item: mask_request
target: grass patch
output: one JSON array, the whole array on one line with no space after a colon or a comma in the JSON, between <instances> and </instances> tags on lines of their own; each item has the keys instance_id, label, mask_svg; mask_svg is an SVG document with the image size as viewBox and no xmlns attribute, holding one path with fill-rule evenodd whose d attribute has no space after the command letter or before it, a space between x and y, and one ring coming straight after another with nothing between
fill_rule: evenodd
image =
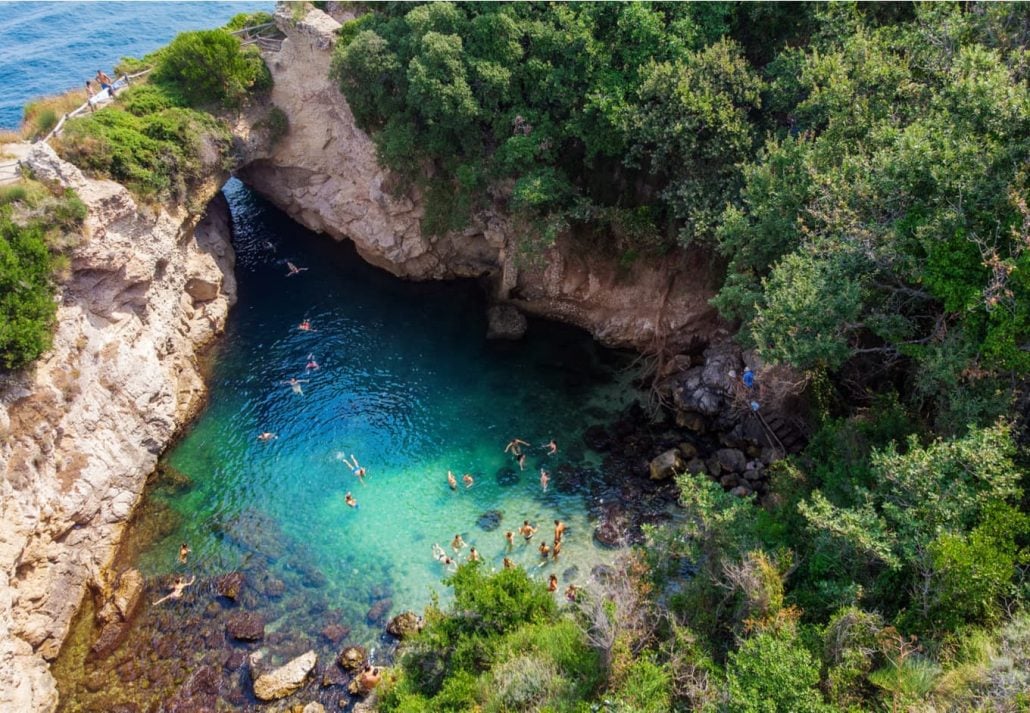
<instances>
[{"instance_id":1,"label":"grass patch","mask_svg":"<svg viewBox=\"0 0 1030 713\"><path fill-rule=\"evenodd\" d=\"M50 132L57 124L63 115L76 109L86 102L86 94L84 88L70 90L62 94L36 99L26 104L23 114L23 122L21 134L22 138L32 140L41 138Z\"/></svg>"}]
</instances>

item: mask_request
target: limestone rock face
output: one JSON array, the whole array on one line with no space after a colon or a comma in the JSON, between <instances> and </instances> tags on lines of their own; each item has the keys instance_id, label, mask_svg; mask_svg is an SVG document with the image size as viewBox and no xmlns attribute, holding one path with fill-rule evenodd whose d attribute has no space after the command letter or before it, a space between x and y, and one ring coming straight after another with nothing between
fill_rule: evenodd
<instances>
[{"instance_id":1,"label":"limestone rock face","mask_svg":"<svg viewBox=\"0 0 1030 713\"><path fill-rule=\"evenodd\" d=\"M314 668L317 661L317 655L313 650L309 651L278 668L268 673L258 676L254 683L254 693L257 698L263 701L270 701L279 699L287 696L299 689L304 683L307 677Z\"/></svg>"},{"instance_id":2,"label":"limestone rock face","mask_svg":"<svg viewBox=\"0 0 1030 713\"><path fill-rule=\"evenodd\" d=\"M74 189L88 208L82 243L71 251L71 277L61 286L53 347L28 369L0 380L0 711L53 711L58 693L45 663L56 656L86 590L86 582L109 567L123 529L162 450L202 403L205 390L194 355L221 330L235 295L229 215L224 199L214 200L203 217L177 207L140 209L126 189L114 182L88 179L78 169L59 159L47 144L36 144L26 161L38 178ZM131 616L134 577L123 575L107 614L115 622ZM217 285L217 293L204 292L202 301L185 289L190 278ZM219 183L213 182L195 197L200 205L215 194Z\"/></svg>"},{"instance_id":3,"label":"limestone rock face","mask_svg":"<svg viewBox=\"0 0 1030 713\"><path fill-rule=\"evenodd\" d=\"M339 240L350 239L363 259L394 274L411 279L486 278L495 301L516 306L519 310L579 325L608 345L643 348L660 339L668 348L695 347L732 333L709 303L717 281L710 259L698 251L678 251L658 260L639 260L626 268L613 257L574 245L566 235L527 262L518 245L530 228L515 223L504 211L511 188L496 188L488 206L472 216L467 228L440 236L423 234L424 198L415 187L399 193L400 180L377 163L374 142L356 125L353 113L328 72L339 21L314 7L298 19L289 3L280 3L274 18L287 37L279 52L264 54L275 84L268 101L286 113L290 130L272 147L258 140L244 141L245 160L239 176L303 225ZM259 124L269 107L257 108L248 113L235 133L240 136L260 135ZM517 333L504 329L505 337Z\"/></svg>"}]
</instances>

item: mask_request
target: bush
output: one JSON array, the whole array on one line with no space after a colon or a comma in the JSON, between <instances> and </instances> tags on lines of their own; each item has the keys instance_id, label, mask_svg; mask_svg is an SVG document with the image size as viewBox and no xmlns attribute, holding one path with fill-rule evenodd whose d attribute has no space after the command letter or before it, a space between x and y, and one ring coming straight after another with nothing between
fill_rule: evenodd
<instances>
[{"instance_id":1,"label":"bush","mask_svg":"<svg viewBox=\"0 0 1030 713\"><path fill-rule=\"evenodd\" d=\"M727 668L728 690L731 709L740 713L822 713L829 710L822 700L817 688L820 679L818 663L791 632L761 632L745 640L738 650L730 654Z\"/></svg>"},{"instance_id":2,"label":"bush","mask_svg":"<svg viewBox=\"0 0 1030 713\"><path fill-rule=\"evenodd\" d=\"M120 104L123 109L136 116L143 116L155 113L176 106L176 99L160 86L152 83L146 83L133 86L119 94Z\"/></svg>"},{"instance_id":3,"label":"bush","mask_svg":"<svg viewBox=\"0 0 1030 713\"><path fill-rule=\"evenodd\" d=\"M164 86L169 94L180 97L187 106L215 105L236 108L243 103L249 92L259 92L271 87L270 73L256 50L242 48L239 39L222 29L180 33L160 54L151 81Z\"/></svg>"}]
</instances>

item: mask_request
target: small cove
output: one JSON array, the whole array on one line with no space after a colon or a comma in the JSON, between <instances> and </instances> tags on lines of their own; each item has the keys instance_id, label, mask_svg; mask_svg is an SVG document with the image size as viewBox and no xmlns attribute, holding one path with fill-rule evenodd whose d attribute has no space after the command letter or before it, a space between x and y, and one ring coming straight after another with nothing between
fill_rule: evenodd
<instances>
[{"instance_id":1,"label":"small cove","mask_svg":"<svg viewBox=\"0 0 1030 713\"><path fill-rule=\"evenodd\" d=\"M592 568L613 558L592 536L599 512L620 498L619 476L583 445L582 432L592 424L610 422L641 394L632 386L631 355L603 349L582 331L534 319L525 338L517 342L486 341L485 299L475 281L417 283L402 281L363 262L351 247L310 233L235 180L225 190L233 214L239 300L211 357L209 406L164 458L176 478L159 479L127 534L121 565L138 567L147 579L146 603L127 641L104 662L82 665L92 637L85 612L54 670L62 686L62 710L104 710L124 699L141 705L175 692L212 653L266 649L268 661L281 662L314 646L327 658L342 646L320 634L331 623L349 630L344 642L365 645L383 660L391 643L381 634L384 619L408 608L420 611L436 596L446 603L445 570L431 555L434 542L447 549L456 532L479 550L489 568L500 568L506 555L544 582L552 572L564 582L585 583ZM235 609L260 612L267 622L265 641L243 647L225 638L214 578L241 570L248 580ZM535 545L550 535L556 517L568 523L560 562L542 562ZM179 574L198 578L182 600L152 606ZM509 553L503 535L528 519L541 531L528 547L519 536ZM515 436L529 442L524 472L502 449ZM241 682L222 696L234 706L253 705L248 686ZM474 486L449 489L446 471L474 476ZM354 455L369 472L362 484L340 459ZM186 566L176 559L181 541L193 548ZM501 514L497 529L479 519L490 510ZM540 486L541 467L552 475L546 493ZM286 260L307 269L288 278ZM544 446L553 437L560 451L549 457ZM357 509L344 503L347 490L358 500ZM299 378L302 394L283 382ZM258 440L262 431L277 434L273 441ZM378 605L383 617L369 616ZM297 329L307 319L312 330Z\"/></svg>"}]
</instances>

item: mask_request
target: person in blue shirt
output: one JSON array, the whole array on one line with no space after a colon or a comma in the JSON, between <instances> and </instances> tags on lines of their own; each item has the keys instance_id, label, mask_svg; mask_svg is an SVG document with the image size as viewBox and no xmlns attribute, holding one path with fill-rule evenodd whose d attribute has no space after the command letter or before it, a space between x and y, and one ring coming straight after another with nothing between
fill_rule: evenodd
<instances>
[{"instance_id":1,"label":"person in blue shirt","mask_svg":"<svg viewBox=\"0 0 1030 713\"><path fill-rule=\"evenodd\" d=\"M742 380L745 386L750 389L754 387L754 379L755 381L754 372L749 368L751 367L746 367L744 371L742 376Z\"/></svg>"}]
</instances>

